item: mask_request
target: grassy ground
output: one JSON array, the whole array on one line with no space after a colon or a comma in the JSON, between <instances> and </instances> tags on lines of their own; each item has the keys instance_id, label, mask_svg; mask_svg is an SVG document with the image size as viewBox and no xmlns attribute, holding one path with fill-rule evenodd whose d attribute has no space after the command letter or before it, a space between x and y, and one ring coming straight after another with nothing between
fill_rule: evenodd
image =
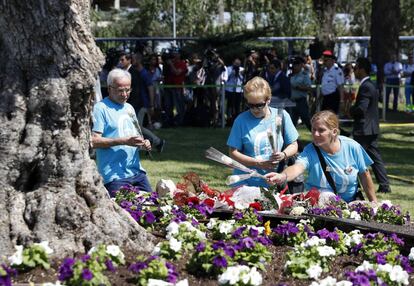
<instances>
[{"instance_id":1,"label":"grassy ground","mask_svg":"<svg viewBox=\"0 0 414 286\"><path fill-rule=\"evenodd\" d=\"M232 171L224 166L204 158L204 152L208 147L212 146L226 154L229 152L226 146L227 137L229 133L229 128L176 128L174 129L162 129L158 131L158 135L166 140L167 142L163 153L159 153L153 152L153 160L150 160L148 156L142 154L143 166L147 170L151 184L154 188L159 179L170 179L176 182L180 181L182 176L187 172L192 171L200 175L200 177L212 187L222 191L227 189L225 182L226 178ZM414 123L402 124L392 124L389 123L381 125L382 137L380 141L380 149L387 166L387 170L392 178L396 177L414 181L414 164L413 160L414 154L414 136L412 133L414 130ZM378 194L379 199L389 199L395 204L400 204L403 210L407 210L414 215L414 184L407 183L397 179L391 179L392 194ZM305 128L300 128L301 139L306 143L310 141L310 134Z\"/></svg>"}]
</instances>

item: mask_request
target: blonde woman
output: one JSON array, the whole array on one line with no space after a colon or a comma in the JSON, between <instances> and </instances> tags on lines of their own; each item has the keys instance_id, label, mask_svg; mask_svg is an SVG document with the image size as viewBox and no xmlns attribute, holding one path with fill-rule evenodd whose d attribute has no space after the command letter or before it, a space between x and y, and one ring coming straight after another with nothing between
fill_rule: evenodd
<instances>
[{"instance_id":1,"label":"blonde woman","mask_svg":"<svg viewBox=\"0 0 414 286\"><path fill-rule=\"evenodd\" d=\"M289 115L285 110L273 108L269 106L271 99L271 90L267 81L260 77L255 77L246 83L244 90L244 95L246 104L249 109L240 114L236 119L231 130L227 143L230 149L229 153L232 158L251 168L255 169L262 174L277 170L279 163L296 154L298 147L297 143L298 133ZM269 186L266 180L258 178L252 178L241 183L251 186ZM273 137L273 142L270 142L269 135ZM240 171L235 171L235 174L240 174Z\"/></svg>"},{"instance_id":2,"label":"blonde woman","mask_svg":"<svg viewBox=\"0 0 414 286\"><path fill-rule=\"evenodd\" d=\"M304 150L299 156L295 164L287 168L282 173L270 173L266 175L270 184L281 184L287 181L291 181L306 170L308 171L308 177L306 181L306 189L316 188L321 191L327 191L334 192L334 188L340 197L347 202L355 200L358 188L358 178L360 179L362 186L369 201L377 202L373 182L368 168L373 162L360 144L349 138L339 135L339 125L338 118L332 111L322 111L315 114L311 119L313 143L307 145ZM329 182L322 168L321 159L325 161L327 171L333 180L334 187ZM322 158L320 159L317 152L317 148L319 148Z\"/></svg>"}]
</instances>

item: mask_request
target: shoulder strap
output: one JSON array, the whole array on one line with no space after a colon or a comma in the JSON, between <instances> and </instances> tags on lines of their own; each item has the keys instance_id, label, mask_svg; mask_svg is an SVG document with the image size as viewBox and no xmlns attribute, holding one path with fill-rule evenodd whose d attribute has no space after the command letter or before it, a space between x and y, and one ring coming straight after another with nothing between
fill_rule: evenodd
<instances>
[{"instance_id":1,"label":"shoulder strap","mask_svg":"<svg viewBox=\"0 0 414 286\"><path fill-rule=\"evenodd\" d=\"M334 181L330 173L327 169L327 165L325 160L322 155L320 149L313 143L312 143L317 153L318 157L320 161L321 166L325 176L329 184L333 190L336 195L337 193L336 186Z\"/></svg>"}]
</instances>

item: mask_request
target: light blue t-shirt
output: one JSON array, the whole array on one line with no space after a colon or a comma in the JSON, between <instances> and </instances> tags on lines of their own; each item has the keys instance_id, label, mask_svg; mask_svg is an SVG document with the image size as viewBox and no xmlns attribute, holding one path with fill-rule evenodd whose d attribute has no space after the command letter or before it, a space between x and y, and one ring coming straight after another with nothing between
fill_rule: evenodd
<instances>
[{"instance_id":1,"label":"light blue t-shirt","mask_svg":"<svg viewBox=\"0 0 414 286\"><path fill-rule=\"evenodd\" d=\"M268 119L254 117L252 113L248 110L240 114L235 120L228 139L227 144L230 147L235 149L248 156L258 159L268 160L272 154L272 148L268 136L268 130L272 130L279 152L284 145L289 145L298 139L299 135L288 113L284 109L281 114L283 127L276 128L276 122L280 117L277 113L277 109L270 107L271 115ZM265 180L258 178L251 178L234 185L245 184L249 186L258 186L269 187ZM255 168L259 173L264 174L270 172L269 170ZM233 174L242 174L243 172L238 170L234 170Z\"/></svg>"},{"instance_id":2,"label":"light blue t-shirt","mask_svg":"<svg viewBox=\"0 0 414 286\"><path fill-rule=\"evenodd\" d=\"M118 138L132 136L137 136L138 132L134 124L134 120L137 120L134 109L130 104L126 103L122 105L112 101L107 97L95 105L93 111L93 131L102 134L102 137L111 138ZM145 172L140 163L139 152L139 148L126 145L119 145L106 148L96 148L96 159L98 170L104 180L105 184L119 179L128 178L134 176L140 172Z\"/></svg>"},{"instance_id":3,"label":"light blue t-shirt","mask_svg":"<svg viewBox=\"0 0 414 286\"><path fill-rule=\"evenodd\" d=\"M338 194L347 202L349 202L353 200L358 187L358 174L365 172L373 162L369 156L360 144L353 140L343 136L339 136L340 144L340 150L332 156L328 154L320 148L322 154L325 159L327 166L331 169L330 173L335 183ZM333 190L329 184L323 172L319 158L313 144L308 144L295 162L302 164L308 171L308 176L306 182L306 189L316 188L320 191L328 191L333 192Z\"/></svg>"}]
</instances>

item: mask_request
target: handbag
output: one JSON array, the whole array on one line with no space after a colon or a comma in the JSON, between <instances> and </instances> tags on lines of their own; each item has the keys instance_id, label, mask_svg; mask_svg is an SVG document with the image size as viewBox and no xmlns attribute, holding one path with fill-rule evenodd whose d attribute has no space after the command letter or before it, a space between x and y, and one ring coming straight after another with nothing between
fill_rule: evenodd
<instances>
[{"instance_id":1,"label":"handbag","mask_svg":"<svg viewBox=\"0 0 414 286\"><path fill-rule=\"evenodd\" d=\"M329 184L333 190L335 194L336 195L337 195L337 191L335 183L329 171L325 160L319 148L313 143L312 143L317 153L322 169L327 180ZM360 185L358 181L358 188L355 194L354 198L357 200L364 200L364 198L363 194L360 189Z\"/></svg>"}]
</instances>

